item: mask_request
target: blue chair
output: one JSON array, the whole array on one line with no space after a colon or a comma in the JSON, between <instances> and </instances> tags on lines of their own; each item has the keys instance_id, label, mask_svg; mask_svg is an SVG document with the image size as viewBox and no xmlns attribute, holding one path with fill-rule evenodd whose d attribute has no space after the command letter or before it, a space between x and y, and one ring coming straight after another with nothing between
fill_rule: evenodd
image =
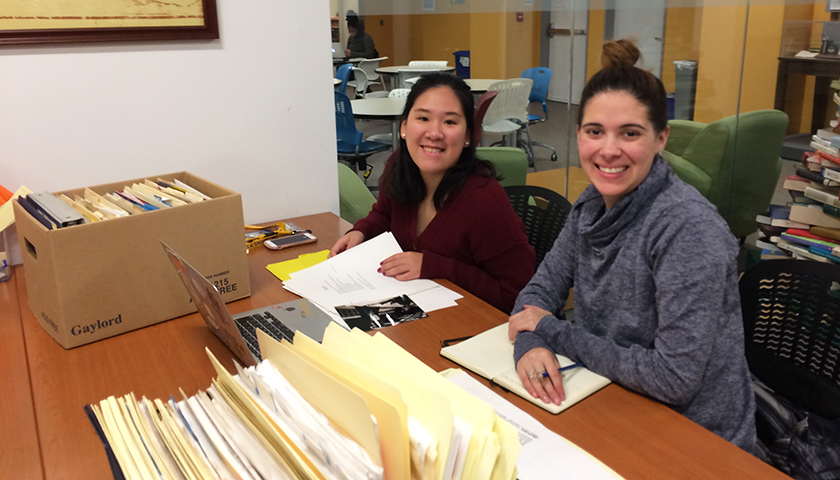
<instances>
[{"instance_id":1,"label":"blue chair","mask_svg":"<svg viewBox=\"0 0 840 480\"><path fill-rule=\"evenodd\" d=\"M336 71L336 76L334 77L342 82L338 87L337 91L342 93L346 95L346 91L349 80L350 75L353 65L349 63L341 65Z\"/></svg>"},{"instance_id":2,"label":"blue chair","mask_svg":"<svg viewBox=\"0 0 840 480\"><path fill-rule=\"evenodd\" d=\"M350 101L346 94L336 91L334 92L336 120L337 150L339 159L348 161L356 169L362 169L365 178L370 177L369 167L366 163L366 158L377 152L388 150L392 147L387 144L363 140L363 135L356 127Z\"/></svg>"},{"instance_id":3,"label":"blue chair","mask_svg":"<svg viewBox=\"0 0 840 480\"><path fill-rule=\"evenodd\" d=\"M537 102L541 103L544 114L544 116L528 113L528 122L529 125L546 121L548 117L548 112L546 100L552 72L549 68L543 67L528 68L522 73L521 77L533 80L533 84L529 98L529 102ZM555 148L547 144L531 141L532 146L538 146L552 151L551 161L557 161L557 153Z\"/></svg>"}]
</instances>

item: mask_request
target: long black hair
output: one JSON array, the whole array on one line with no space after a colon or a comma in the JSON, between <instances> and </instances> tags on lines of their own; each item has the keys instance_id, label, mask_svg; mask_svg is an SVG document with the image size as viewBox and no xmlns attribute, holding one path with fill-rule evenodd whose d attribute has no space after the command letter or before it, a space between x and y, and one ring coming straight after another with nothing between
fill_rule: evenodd
<instances>
[{"instance_id":1,"label":"long black hair","mask_svg":"<svg viewBox=\"0 0 840 480\"><path fill-rule=\"evenodd\" d=\"M439 209L460 190L470 175L492 178L496 177L495 169L492 163L477 158L475 153L474 130L475 126L474 111L474 99L471 91L464 81L451 74L435 72L424 75L418 79L407 98L400 122L405 122L416 100L424 93L433 88L446 87L451 89L461 105L466 122L469 136L469 145L464 147L456 163L448 169L433 195L434 208ZM426 187L419 170L409 154L405 139L400 138L400 148L389 158L380 181L380 188L383 194L387 195L397 203L408 206L418 206L427 195Z\"/></svg>"}]
</instances>

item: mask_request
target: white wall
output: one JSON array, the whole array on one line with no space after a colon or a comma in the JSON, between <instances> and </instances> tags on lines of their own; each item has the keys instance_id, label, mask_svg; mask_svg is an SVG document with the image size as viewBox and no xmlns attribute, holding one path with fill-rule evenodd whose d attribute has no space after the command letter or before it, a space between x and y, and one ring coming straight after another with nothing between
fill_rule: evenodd
<instances>
[{"instance_id":1,"label":"white wall","mask_svg":"<svg viewBox=\"0 0 840 480\"><path fill-rule=\"evenodd\" d=\"M274 0L217 0L221 40L210 41L35 47L0 47L0 184L13 191L23 184L36 191L55 191L183 170L187 170L242 194L246 222L267 221L326 211L338 212L335 128L331 65L329 0L282 2Z\"/></svg>"}]
</instances>

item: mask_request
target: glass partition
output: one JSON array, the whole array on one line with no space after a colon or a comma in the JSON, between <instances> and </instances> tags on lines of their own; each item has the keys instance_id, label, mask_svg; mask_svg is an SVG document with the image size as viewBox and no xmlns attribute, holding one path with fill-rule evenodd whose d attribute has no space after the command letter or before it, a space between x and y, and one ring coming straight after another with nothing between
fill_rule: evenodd
<instances>
[{"instance_id":1,"label":"glass partition","mask_svg":"<svg viewBox=\"0 0 840 480\"><path fill-rule=\"evenodd\" d=\"M738 140L740 113L774 109L782 110L790 117L786 134L810 134L827 125L835 115L825 78L803 69L783 69L787 59L804 50L835 56L840 44L840 32L823 3L798 1L690 0L331 0L331 13L341 20L341 41L346 44L345 14L350 8L363 16L366 32L374 41L383 67L407 66L412 61L445 61L459 75L485 87L492 81L517 78L530 67L548 67L553 73L548 89L545 111L539 102L532 102L528 111L540 118L529 122L531 164L528 181L551 187L573 201L587 181L579 170L575 125L581 91L586 80L601 68L601 50L606 41L624 38L634 39L643 54L637 65L648 70L661 79L668 94L674 148L690 144L696 134L687 122L710 124L734 115L730 137L721 153L734 163L712 168L706 173L713 178L714 192L704 192L722 212L740 206L745 174L735 166L746 157L747 143ZM403 82L397 74L385 74L385 91ZM506 139L503 135L485 132L485 146ZM369 124L364 128L389 130ZM510 145L515 135L506 136ZM833 44L833 53L824 49Z\"/></svg>"}]
</instances>

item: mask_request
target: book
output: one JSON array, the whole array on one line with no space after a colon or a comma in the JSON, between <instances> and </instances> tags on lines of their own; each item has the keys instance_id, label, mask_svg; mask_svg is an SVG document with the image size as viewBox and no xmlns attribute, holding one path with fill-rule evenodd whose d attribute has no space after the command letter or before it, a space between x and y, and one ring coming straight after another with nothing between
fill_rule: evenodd
<instances>
[{"instance_id":1,"label":"book","mask_svg":"<svg viewBox=\"0 0 840 480\"><path fill-rule=\"evenodd\" d=\"M810 233L818 236L840 241L840 229L836 229L827 227L813 226L809 229Z\"/></svg>"},{"instance_id":2,"label":"book","mask_svg":"<svg viewBox=\"0 0 840 480\"><path fill-rule=\"evenodd\" d=\"M832 128L822 128L817 131L816 136L823 139L828 140L829 140L836 135L837 135L833 130Z\"/></svg>"},{"instance_id":3,"label":"book","mask_svg":"<svg viewBox=\"0 0 840 480\"><path fill-rule=\"evenodd\" d=\"M827 252L831 252L833 248L837 246L836 244L803 236L791 234L789 229L789 231L781 234L781 239L791 243L802 245L808 248L815 248Z\"/></svg>"},{"instance_id":4,"label":"book","mask_svg":"<svg viewBox=\"0 0 840 480\"><path fill-rule=\"evenodd\" d=\"M840 186L840 182L829 180L819 173L814 172L806 168L796 168L796 175L811 181L827 186L831 187L835 187Z\"/></svg>"},{"instance_id":5,"label":"book","mask_svg":"<svg viewBox=\"0 0 840 480\"><path fill-rule=\"evenodd\" d=\"M784 240L780 240L778 243L779 247L792 253L795 258L809 259L825 263L831 263L831 261L824 257L810 252L806 247L788 242Z\"/></svg>"},{"instance_id":6,"label":"book","mask_svg":"<svg viewBox=\"0 0 840 480\"><path fill-rule=\"evenodd\" d=\"M502 324L462 342L441 349L441 355L484 377L542 408L552 413L557 414L577 403L609 384L610 380L583 367L577 368L563 372L563 388L567 398L559 405L550 404L531 396L522 384L513 361L513 345L508 338L508 324ZM556 355L561 368L575 363L567 357Z\"/></svg>"},{"instance_id":7,"label":"book","mask_svg":"<svg viewBox=\"0 0 840 480\"><path fill-rule=\"evenodd\" d=\"M840 206L839 208L837 204L831 204L825 203L822 208L824 213L837 217L840 217Z\"/></svg>"},{"instance_id":8,"label":"book","mask_svg":"<svg viewBox=\"0 0 840 480\"><path fill-rule=\"evenodd\" d=\"M823 152L836 157L840 155L840 151L836 148L829 146L824 145L820 142L812 141L809 145L814 148L818 151Z\"/></svg>"},{"instance_id":9,"label":"book","mask_svg":"<svg viewBox=\"0 0 840 480\"><path fill-rule=\"evenodd\" d=\"M805 188L803 193L805 197L815 200L821 203L836 206L840 206L840 198L835 194L829 193L810 186Z\"/></svg>"},{"instance_id":10,"label":"book","mask_svg":"<svg viewBox=\"0 0 840 480\"><path fill-rule=\"evenodd\" d=\"M772 226L775 226L787 228L796 228L805 229L809 228L810 224L803 223L786 219L774 219L770 222Z\"/></svg>"},{"instance_id":11,"label":"book","mask_svg":"<svg viewBox=\"0 0 840 480\"><path fill-rule=\"evenodd\" d=\"M827 167L821 167L820 174L825 178L834 181L840 182L840 171Z\"/></svg>"},{"instance_id":12,"label":"book","mask_svg":"<svg viewBox=\"0 0 840 480\"><path fill-rule=\"evenodd\" d=\"M768 224L759 224L758 227L761 232L767 237L775 236L779 236L785 229L782 227L775 227L769 224L769 221Z\"/></svg>"},{"instance_id":13,"label":"book","mask_svg":"<svg viewBox=\"0 0 840 480\"><path fill-rule=\"evenodd\" d=\"M829 215L823 212L823 208L817 205L812 205L792 204L789 217L789 221L796 222L801 224L827 227L832 228L840 228L840 218ZM790 227L793 228L808 228L806 227Z\"/></svg>"},{"instance_id":14,"label":"book","mask_svg":"<svg viewBox=\"0 0 840 480\"><path fill-rule=\"evenodd\" d=\"M762 249L763 251L776 252L782 252L775 244L771 242L769 238L765 238L763 239L759 239L755 240L755 246Z\"/></svg>"},{"instance_id":15,"label":"book","mask_svg":"<svg viewBox=\"0 0 840 480\"><path fill-rule=\"evenodd\" d=\"M810 180L797 175L792 175L787 177L783 182L782 187L787 190L800 192L804 192L805 188L811 185Z\"/></svg>"},{"instance_id":16,"label":"book","mask_svg":"<svg viewBox=\"0 0 840 480\"><path fill-rule=\"evenodd\" d=\"M833 165L836 166L840 165L840 157L825 152L820 150L817 150L816 154L824 166L829 166Z\"/></svg>"},{"instance_id":17,"label":"book","mask_svg":"<svg viewBox=\"0 0 840 480\"><path fill-rule=\"evenodd\" d=\"M762 250L760 257L761 260L790 259L790 254L782 250L774 251L766 250Z\"/></svg>"},{"instance_id":18,"label":"book","mask_svg":"<svg viewBox=\"0 0 840 480\"><path fill-rule=\"evenodd\" d=\"M824 250L813 247L809 247L809 252L823 257L828 259L835 263L840 263L840 257L833 251L829 252Z\"/></svg>"}]
</instances>

